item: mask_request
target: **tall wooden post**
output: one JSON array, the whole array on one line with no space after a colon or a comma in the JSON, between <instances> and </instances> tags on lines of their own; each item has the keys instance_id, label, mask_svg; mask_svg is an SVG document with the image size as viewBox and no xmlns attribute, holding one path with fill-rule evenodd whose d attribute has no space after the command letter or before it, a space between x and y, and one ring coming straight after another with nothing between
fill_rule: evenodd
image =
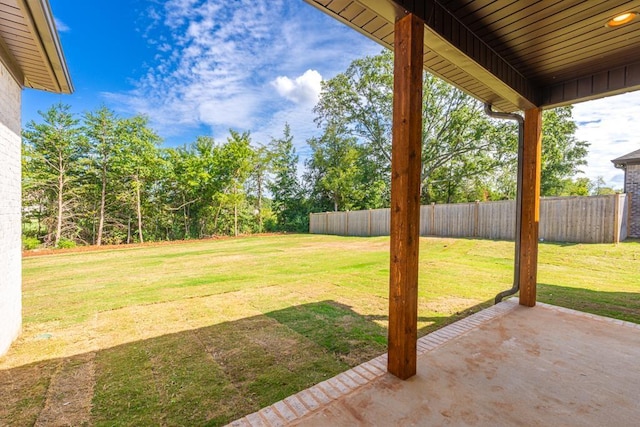
<instances>
[{"instance_id":1,"label":"tall wooden post","mask_svg":"<svg viewBox=\"0 0 640 427\"><path fill-rule=\"evenodd\" d=\"M406 379L416 374L417 342L417 295L419 239L422 111L422 87L424 22L414 15L409 14L395 22L394 49L394 85L391 180L390 255L390 291L389 306L388 371L401 379Z\"/></svg>"},{"instance_id":2,"label":"tall wooden post","mask_svg":"<svg viewBox=\"0 0 640 427\"><path fill-rule=\"evenodd\" d=\"M520 257L519 266L520 270L519 279L520 283L519 304L530 307L535 306L536 297L539 219L540 211L540 192L542 129L542 109L538 108L525 110L523 165L522 198Z\"/></svg>"}]
</instances>

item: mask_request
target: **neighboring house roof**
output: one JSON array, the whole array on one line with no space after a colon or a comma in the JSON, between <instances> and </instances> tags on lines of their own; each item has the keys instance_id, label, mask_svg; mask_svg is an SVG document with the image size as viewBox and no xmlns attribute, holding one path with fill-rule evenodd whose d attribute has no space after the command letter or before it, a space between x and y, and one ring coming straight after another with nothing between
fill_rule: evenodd
<instances>
[{"instance_id":1,"label":"neighboring house roof","mask_svg":"<svg viewBox=\"0 0 640 427\"><path fill-rule=\"evenodd\" d=\"M409 11L425 21L423 65L426 69L498 110L510 112L538 107L548 108L640 89L640 15L634 22L614 28L606 25L625 11L628 18L634 18L640 10L640 0L528 0L506 1L468 0L305 0L388 48L393 49L394 22Z\"/></svg>"},{"instance_id":2,"label":"neighboring house roof","mask_svg":"<svg viewBox=\"0 0 640 427\"><path fill-rule=\"evenodd\" d=\"M629 164L640 164L640 149L622 156L613 160L612 161L616 167L620 167Z\"/></svg>"},{"instance_id":3,"label":"neighboring house roof","mask_svg":"<svg viewBox=\"0 0 640 427\"><path fill-rule=\"evenodd\" d=\"M73 93L73 87L48 0L0 0L0 60L22 87L26 87L58 93Z\"/></svg>"}]
</instances>

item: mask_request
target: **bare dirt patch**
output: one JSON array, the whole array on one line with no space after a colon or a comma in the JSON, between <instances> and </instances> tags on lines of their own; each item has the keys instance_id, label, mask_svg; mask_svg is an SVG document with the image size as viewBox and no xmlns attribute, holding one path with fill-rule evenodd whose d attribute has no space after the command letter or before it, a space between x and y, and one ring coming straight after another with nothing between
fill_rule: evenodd
<instances>
[{"instance_id":1,"label":"bare dirt patch","mask_svg":"<svg viewBox=\"0 0 640 427\"><path fill-rule=\"evenodd\" d=\"M51 379L47 393L45 404L35 423L35 427L56 426L80 426L89 425L91 421L91 403L95 382L95 353L91 352L62 361L58 369Z\"/></svg>"}]
</instances>

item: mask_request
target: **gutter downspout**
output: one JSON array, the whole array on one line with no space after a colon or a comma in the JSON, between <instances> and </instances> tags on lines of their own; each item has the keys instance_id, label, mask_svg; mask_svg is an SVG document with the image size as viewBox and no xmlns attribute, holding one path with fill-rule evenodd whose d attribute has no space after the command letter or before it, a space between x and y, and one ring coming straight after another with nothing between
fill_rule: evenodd
<instances>
[{"instance_id":1,"label":"gutter downspout","mask_svg":"<svg viewBox=\"0 0 640 427\"><path fill-rule=\"evenodd\" d=\"M495 298L495 304L501 302L503 298L519 292L520 267L520 257L521 235L522 226L521 222L522 202L523 159L522 158L524 147L524 119L520 114L511 113L493 112L491 104L487 103L484 106L484 110L487 115L492 118L507 120L514 120L518 122L517 179L516 210L516 225L514 267L514 279L512 288L498 293Z\"/></svg>"}]
</instances>

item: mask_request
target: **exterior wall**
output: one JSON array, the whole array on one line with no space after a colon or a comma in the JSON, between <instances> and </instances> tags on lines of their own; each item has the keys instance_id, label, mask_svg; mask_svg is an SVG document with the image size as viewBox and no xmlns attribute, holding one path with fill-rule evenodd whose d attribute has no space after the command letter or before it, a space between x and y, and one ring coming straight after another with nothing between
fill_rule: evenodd
<instances>
[{"instance_id":1,"label":"exterior wall","mask_svg":"<svg viewBox=\"0 0 640 427\"><path fill-rule=\"evenodd\" d=\"M21 292L21 142L20 130L21 88L0 61L0 355L5 353L14 339L18 336L21 328L21 313L22 309Z\"/></svg>"},{"instance_id":2,"label":"exterior wall","mask_svg":"<svg viewBox=\"0 0 640 427\"><path fill-rule=\"evenodd\" d=\"M625 191L630 197L629 231L628 236L634 238L640 238L640 164L626 164L625 181Z\"/></svg>"}]
</instances>

